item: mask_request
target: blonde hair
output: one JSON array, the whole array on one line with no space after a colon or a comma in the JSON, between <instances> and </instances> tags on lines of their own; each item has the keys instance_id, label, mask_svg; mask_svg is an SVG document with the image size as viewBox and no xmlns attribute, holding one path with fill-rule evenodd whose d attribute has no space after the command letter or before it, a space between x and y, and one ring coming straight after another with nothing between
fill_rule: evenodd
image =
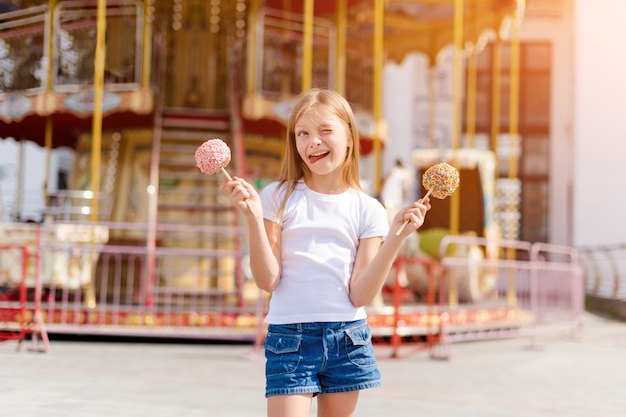
<instances>
[{"instance_id":1,"label":"blonde hair","mask_svg":"<svg viewBox=\"0 0 626 417\"><path fill-rule=\"evenodd\" d=\"M360 153L359 134L352 108L344 97L335 91L323 89L314 88L300 94L292 110L288 121L285 153L283 158L281 171L278 179L279 183L278 190L286 188L279 212L282 212L289 197L300 179L306 180L311 171L301 158L297 150L295 136L295 126L302 116L316 106L323 106L337 116L345 125L349 138L348 142L352 144L348 148L347 154L342 166L343 172L342 178L346 186L361 190L359 178L359 157Z\"/></svg>"}]
</instances>

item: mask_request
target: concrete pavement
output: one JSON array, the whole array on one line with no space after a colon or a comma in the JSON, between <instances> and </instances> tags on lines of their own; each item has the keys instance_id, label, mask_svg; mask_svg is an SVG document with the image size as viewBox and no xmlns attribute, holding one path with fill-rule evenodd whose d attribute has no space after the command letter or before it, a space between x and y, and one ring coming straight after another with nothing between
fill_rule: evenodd
<instances>
[{"instance_id":1,"label":"concrete pavement","mask_svg":"<svg viewBox=\"0 0 626 417\"><path fill-rule=\"evenodd\" d=\"M507 339L453 344L450 361L431 360L426 351L401 359L381 358L379 362L385 386L362 392L357 413L359 417L387 416L472 417L576 417L580 416L607 417L626 416L626 324L586 314L581 329L573 339L569 334L543 336L538 339L539 348L530 349L528 339ZM52 341L49 353L28 352L29 342L24 342L20 352L16 352L16 342L0 343L0 416L91 417L109 416L130 417L174 417L181 416L248 417L265 416L264 379L264 359L255 356L251 345L204 345ZM315 416L315 401L311 415Z\"/></svg>"}]
</instances>

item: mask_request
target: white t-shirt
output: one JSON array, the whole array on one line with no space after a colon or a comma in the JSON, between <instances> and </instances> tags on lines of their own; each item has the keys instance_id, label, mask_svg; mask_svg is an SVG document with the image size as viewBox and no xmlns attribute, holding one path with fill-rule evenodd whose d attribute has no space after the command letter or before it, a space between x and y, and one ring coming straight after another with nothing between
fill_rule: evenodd
<instances>
[{"instance_id":1,"label":"white t-shirt","mask_svg":"<svg viewBox=\"0 0 626 417\"><path fill-rule=\"evenodd\" d=\"M339 195L322 194L311 190L301 181L289 198L282 219L278 211L284 194L284 188L276 194L277 181L267 185L260 193L265 218L281 225L282 273L280 283L272 294L266 322L270 324L282 324L304 322L330 322L358 320L366 317L365 308L353 306L349 298L349 283L358 246L360 239L387 236L389 225L385 209L376 199L359 190L351 189Z\"/></svg>"}]
</instances>

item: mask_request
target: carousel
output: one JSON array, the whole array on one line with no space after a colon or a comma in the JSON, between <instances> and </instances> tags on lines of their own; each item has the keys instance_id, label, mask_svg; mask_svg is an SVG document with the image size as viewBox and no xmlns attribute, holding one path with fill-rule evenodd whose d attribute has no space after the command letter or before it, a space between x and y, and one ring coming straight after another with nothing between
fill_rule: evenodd
<instances>
[{"instance_id":1,"label":"carousel","mask_svg":"<svg viewBox=\"0 0 626 417\"><path fill-rule=\"evenodd\" d=\"M3 322L34 323L36 335L44 331L168 337L259 339L268 295L258 292L246 271L246 237L235 211L216 190L222 178L200 174L193 159L193 150L208 137L223 137L234 153L229 168L235 175L253 179L259 188L278 174L287 118L296 94L312 87L332 88L343 94L352 104L358 120L363 158L372 166L367 180L378 194L382 185L382 154L390 144L383 114L383 70L388 63L401 63L411 53L423 54L430 68L437 67L443 49L453 56L451 145L441 149L433 132L437 94L429 87L427 119L429 147L413 150L413 170L420 172L438 161L460 167L462 182L458 192L442 202L430 228L445 229L450 236L469 231L482 237L499 228L500 238L516 228L499 220L498 211L516 212L516 201L498 209L494 202L501 101L509 100L509 137L517 138L519 30L526 2L522 0L337 0L320 2L285 0L174 0L24 1L4 2L0 22L0 137L38 143L50 153L58 147L70 147L75 153L69 189L52 189L47 178L44 189L46 204L40 224L23 224L18 216L0 224L3 247L0 256ZM400 323L412 323L406 335L435 341L440 317L435 300L438 260L422 251L424 298L410 309L395 295L370 311L371 321L381 340L397 333ZM489 44L494 74L501 74L501 44L510 44L510 97L502 97L498 77L494 75L491 141L486 150L474 147L476 103L476 59ZM516 178L516 161L512 155L508 176ZM45 172L52 175L48 157Z\"/></svg>"}]
</instances>

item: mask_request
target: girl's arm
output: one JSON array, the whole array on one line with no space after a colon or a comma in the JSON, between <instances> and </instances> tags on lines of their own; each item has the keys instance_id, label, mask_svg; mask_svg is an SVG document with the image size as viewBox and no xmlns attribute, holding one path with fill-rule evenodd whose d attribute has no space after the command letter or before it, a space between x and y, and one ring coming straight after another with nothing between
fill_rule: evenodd
<instances>
[{"instance_id":1,"label":"girl's arm","mask_svg":"<svg viewBox=\"0 0 626 417\"><path fill-rule=\"evenodd\" d=\"M253 186L241 178L233 177L231 181L226 180L220 189L228 194L232 204L244 213L247 224L250 255L250 267L257 286L264 291L271 292L275 289L279 282L280 276L280 225L263 218L260 198Z\"/></svg>"},{"instance_id":2,"label":"girl's arm","mask_svg":"<svg viewBox=\"0 0 626 417\"><path fill-rule=\"evenodd\" d=\"M359 307L367 305L374 299L381 289L391 268L404 239L418 229L423 224L426 213L430 208L429 199L412 203L409 207L400 211L394 216L389 233L382 245L380 245L381 237L362 239L359 243L350 284L350 298L353 305ZM405 221L409 221L398 237L395 232L401 228Z\"/></svg>"}]
</instances>

